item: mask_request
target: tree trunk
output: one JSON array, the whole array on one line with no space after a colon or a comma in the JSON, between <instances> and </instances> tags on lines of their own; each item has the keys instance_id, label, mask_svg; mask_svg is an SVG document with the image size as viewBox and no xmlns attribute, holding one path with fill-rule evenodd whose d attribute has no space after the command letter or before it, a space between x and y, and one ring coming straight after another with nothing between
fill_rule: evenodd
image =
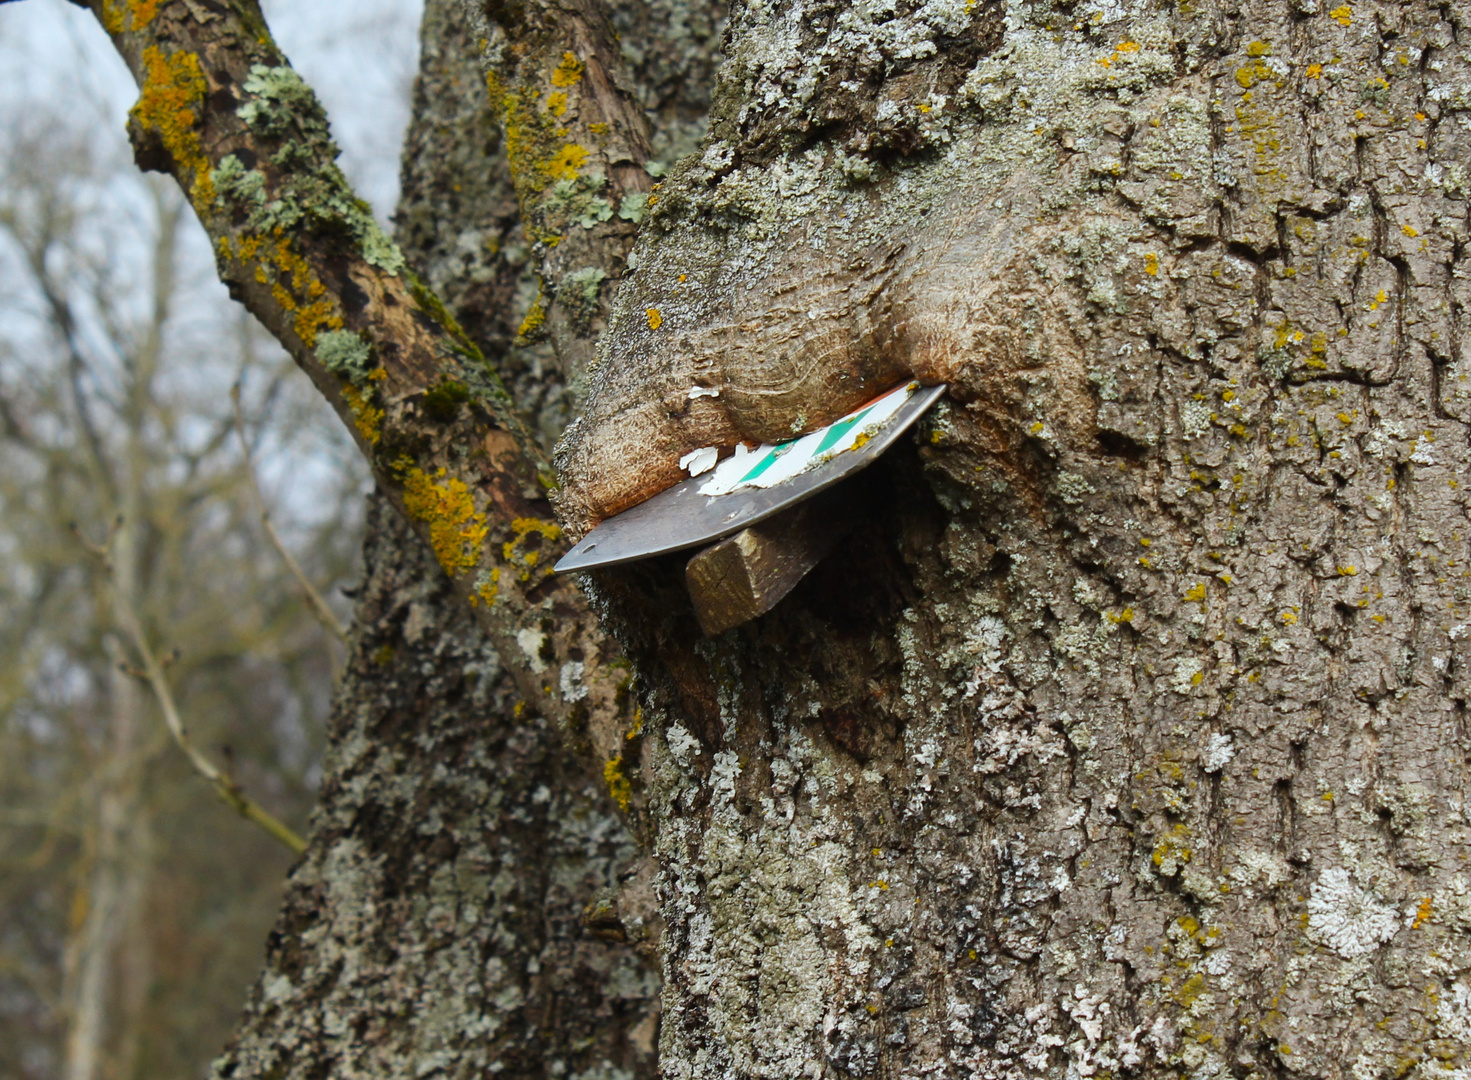
<instances>
[{"instance_id":1,"label":"tree trunk","mask_svg":"<svg viewBox=\"0 0 1471 1080\"><path fill-rule=\"evenodd\" d=\"M950 384L948 401L874 471L867 520L773 613L712 640L699 637L677 556L591 576L586 591L637 670L638 714L580 692L580 672L616 683L607 644L494 622L542 611L536 587L488 600L496 661L399 526L377 519L356 656L338 708L325 802L241 1039L219 1067L228 1076L470 1073L647 1074L651 985L622 946L575 938L573 911L634 855L585 778L602 770L653 863L663 967L658 1069L666 1076L1250 1076L1463 1078L1471 1073L1466 704L1468 443L1463 273L1468 90L1461 7L1409 4L914 4L790 3L734 6L704 144L656 188L628 259L572 149L623 167L637 131L603 145L581 112L629 94L669 133L649 55L709 55L715 45L612 8L623 54L596 88L579 82L602 37L600 8L473 8L511 145L510 165L560 355L521 408L566 401L581 414L559 449L561 518L573 533L677 478L683 451L811 429L907 374ZM509 338L513 273L445 262L456 213L510 223L508 180L475 211L455 207L456 170L493 175L483 115L472 105L470 39L433 3L410 174L427 163L442 201L408 199L422 267L487 342ZM635 888L593 904L587 931L638 937ZM582 323L559 228L604 263ZM546 113L573 133L527 144L524 117ZM553 67L561 30L593 51Z\"/></svg>"},{"instance_id":2,"label":"tree trunk","mask_svg":"<svg viewBox=\"0 0 1471 1080\"><path fill-rule=\"evenodd\" d=\"M697 646L662 569L607 575L600 585L658 705L643 761L666 927L663 1068L667 1076L920 1075L1459 1075L1471 1058L1466 904L1466 431L1462 365L1465 123L1457 8L1202 5L1059 9L919 8L882 22L845 6L746 8L737 13L705 151L666 186L613 311L603 378L563 453L571 518L597 516L650 474L649 447L821 423L851 403L832 388L906 372L951 383L950 401L921 432L919 454L893 454L870 523L777 611L752 627ZM715 371L724 417L656 415L632 438L616 426ZM631 471L588 463L621 439Z\"/></svg>"},{"instance_id":3,"label":"tree trunk","mask_svg":"<svg viewBox=\"0 0 1471 1080\"><path fill-rule=\"evenodd\" d=\"M640 854L605 788L601 760L590 766L587 739L526 707L494 646L448 588L442 568L383 498L373 498L352 653L338 697L311 849L292 877L284 910L237 1041L215 1065L216 1077L503 1075L618 1080L655 1076L659 1010L658 929L646 857ZM499 129L487 103L478 55L456 2L427 0L421 63L405 154L397 234L408 255L486 354L496 357L513 397L549 443L566 422L569 397L548 345L517 343L517 324L537 295ZM667 157L691 149L707 99L708 78L670 87L650 78L646 100L665 109L656 144ZM669 57L677 42L647 52L664 76L709 64L719 20L713 11L693 27L703 46L687 57Z\"/></svg>"}]
</instances>

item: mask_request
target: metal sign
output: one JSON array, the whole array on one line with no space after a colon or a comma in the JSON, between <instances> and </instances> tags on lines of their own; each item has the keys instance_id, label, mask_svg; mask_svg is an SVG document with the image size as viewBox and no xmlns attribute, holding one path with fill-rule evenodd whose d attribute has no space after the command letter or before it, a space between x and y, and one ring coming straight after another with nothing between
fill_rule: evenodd
<instances>
[{"instance_id":1,"label":"metal sign","mask_svg":"<svg viewBox=\"0 0 1471 1080\"><path fill-rule=\"evenodd\" d=\"M945 392L945 385L923 387L912 381L894 389L831 425L794 440L749 451L739 447L736 454L713 465L711 456L697 451L683 459L702 472L597 525L554 566L558 573L581 571L647 558L713 542L760 522L865 468L887 450Z\"/></svg>"}]
</instances>

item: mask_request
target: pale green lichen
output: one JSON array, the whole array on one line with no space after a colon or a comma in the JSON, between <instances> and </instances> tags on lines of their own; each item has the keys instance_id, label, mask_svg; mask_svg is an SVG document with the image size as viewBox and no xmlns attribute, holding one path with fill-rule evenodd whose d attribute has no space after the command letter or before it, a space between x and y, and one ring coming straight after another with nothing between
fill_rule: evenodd
<instances>
[{"instance_id":1,"label":"pale green lichen","mask_svg":"<svg viewBox=\"0 0 1471 1080\"><path fill-rule=\"evenodd\" d=\"M247 217L246 228L260 235L280 230L291 232L304 226L320 234L343 233L353 240L363 260L393 276L402 272L406 263L397 245L384 234L366 203L354 195L334 159L339 151L330 138L326 117L313 92L290 67L256 64L242 86L251 96L236 112L255 134L282 142L271 160L282 172L273 198L267 201L265 175L248 169L232 154L216 171L230 186L219 195Z\"/></svg>"},{"instance_id":2,"label":"pale green lichen","mask_svg":"<svg viewBox=\"0 0 1471 1080\"><path fill-rule=\"evenodd\" d=\"M326 137L328 129L325 113L313 92L293 69L285 65L274 67L255 63L243 85L243 90L254 96L239 108L237 115L258 134L279 138L295 128L305 134Z\"/></svg>"},{"instance_id":3,"label":"pale green lichen","mask_svg":"<svg viewBox=\"0 0 1471 1080\"><path fill-rule=\"evenodd\" d=\"M364 260L390 274L397 275L406 267L405 259L397 244L382 231L375 219L368 215L359 237L362 247L362 253Z\"/></svg>"},{"instance_id":4,"label":"pale green lichen","mask_svg":"<svg viewBox=\"0 0 1471 1080\"><path fill-rule=\"evenodd\" d=\"M237 207L262 209L266 204L265 175L258 170L247 168L234 154L222 158L219 166L210 172L210 178L216 192L216 204L222 208L228 208L231 203Z\"/></svg>"},{"instance_id":5,"label":"pale green lichen","mask_svg":"<svg viewBox=\"0 0 1471 1080\"><path fill-rule=\"evenodd\" d=\"M638 224L642 221L647 210L650 194L642 192L632 192L624 195L620 203L618 214L620 219Z\"/></svg>"},{"instance_id":6,"label":"pale green lichen","mask_svg":"<svg viewBox=\"0 0 1471 1080\"><path fill-rule=\"evenodd\" d=\"M329 371L354 383L360 383L366 380L371 368L371 347L357 333L346 330L332 330L317 335L316 359Z\"/></svg>"},{"instance_id":7,"label":"pale green lichen","mask_svg":"<svg viewBox=\"0 0 1471 1080\"><path fill-rule=\"evenodd\" d=\"M614 213L613 204L598 194L607 187L606 177L598 172L588 175L561 179L550 189L545 205L550 222L574 224L589 229L612 218Z\"/></svg>"}]
</instances>

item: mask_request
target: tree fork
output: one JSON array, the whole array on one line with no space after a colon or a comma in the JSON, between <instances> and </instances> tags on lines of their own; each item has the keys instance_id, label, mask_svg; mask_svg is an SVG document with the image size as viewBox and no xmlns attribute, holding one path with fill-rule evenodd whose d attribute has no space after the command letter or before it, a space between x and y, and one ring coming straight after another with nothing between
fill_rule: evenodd
<instances>
[{"instance_id":1,"label":"tree fork","mask_svg":"<svg viewBox=\"0 0 1471 1080\"><path fill-rule=\"evenodd\" d=\"M414 273L339 172L323 111L274 43L256 5L248 2L225 9L195 5L138 6L98 0L89 4L138 81L141 97L130 113L129 132L140 167L171 173L183 188L214 245L221 280L283 345L344 420L382 487L432 549L440 565L501 650L529 706L563 724L574 711L605 756L615 756L629 716L625 671L574 586L550 575L561 533L546 497L554 482L542 453L513 408L498 375L435 295ZM577 672L573 685L564 685L562 672Z\"/></svg>"}]
</instances>

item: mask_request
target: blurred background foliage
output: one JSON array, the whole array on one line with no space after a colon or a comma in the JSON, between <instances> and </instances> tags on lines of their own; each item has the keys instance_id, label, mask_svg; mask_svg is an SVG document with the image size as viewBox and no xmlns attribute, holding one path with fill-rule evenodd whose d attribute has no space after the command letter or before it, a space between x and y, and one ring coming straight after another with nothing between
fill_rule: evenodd
<instances>
[{"instance_id":1,"label":"blurred background foliage","mask_svg":"<svg viewBox=\"0 0 1471 1080\"><path fill-rule=\"evenodd\" d=\"M286 547L340 619L347 619L361 536L366 471L336 420L278 348L224 295L202 232L172 185L135 170L122 129L135 90L91 16L58 0L32 0L0 8L0 354L0 1078L78 1080L200 1077L231 1032L260 960L292 853L223 803L171 740L119 617L124 602L137 611L152 649L170 658L167 677L196 746L297 832L306 832L341 643L317 620L260 521L263 501ZM327 102L350 176L381 212L396 196L397 157L416 57L417 0L299 5L265 4L276 37ZM111 571L84 543L110 542Z\"/></svg>"}]
</instances>

